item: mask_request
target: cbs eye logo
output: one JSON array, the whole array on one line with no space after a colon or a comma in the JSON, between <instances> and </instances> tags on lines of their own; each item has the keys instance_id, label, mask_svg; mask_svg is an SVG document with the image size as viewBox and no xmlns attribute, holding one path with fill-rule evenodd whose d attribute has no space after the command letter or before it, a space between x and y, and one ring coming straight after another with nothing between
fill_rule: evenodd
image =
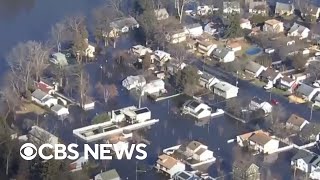
<instances>
[{"instance_id":1,"label":"cbs eye logo","mask_svg":"<svg viewBox=\"0 0 320 180\"><path fill-rule=\"evenodd\" d=\"M30 143L25 143L27 144L23 144L20 149L20 156L25 160L31 160L35 158L37 154L37 150L36 146Z\"/></svg>"}]
</instances>

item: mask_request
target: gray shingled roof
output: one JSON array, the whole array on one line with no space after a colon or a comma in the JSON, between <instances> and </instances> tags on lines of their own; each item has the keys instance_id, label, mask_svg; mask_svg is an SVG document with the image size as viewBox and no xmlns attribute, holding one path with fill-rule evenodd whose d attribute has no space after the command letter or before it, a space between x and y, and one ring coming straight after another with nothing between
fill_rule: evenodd
<instances>
[{"instance_id":1,"label":"gray shingled roof","mask_svg":"<svg viewBox=\"0 0 320 180\"><path fill-rule=\"evenodd\" d=\"M43 99L44 97L48 95L48 94L44 92L39 89L36 89L32 94L33 97L39 100Z\"/></svg>"},{"instance_id":2,"label":"gray shingled roof","mask_svg":"<svg viewBox=\"0 0 320 180\"><path fill-rule=\"evenodd\" d=\"M307 95L311 94L314 89L313 87L306 84L302 84L298 87L297 92L301 94L309 96Z\"/></svg>"},{"instance_id":3,"label":"gray shingled roof","mask_svg":"<svg viewBox=\"0 0 320 180\"><path fill-rule=\"evenodd\" d=\"M131 27L136 25L139 23L134 19L136 18L130 17L125 17L120 19L119 19L110 23L110 27L114 28L121 29L126 26Z\"/></svg>"},{"instance_id":4,"label":"gray shingled roof","mask_svg":"<svg viewBox=\"0 0 320 180\"><path fill-rule=\"evenodd\" d=\"M251 61L246 65L245 70L256 73L256 72L263 66L255 62Z\"/></svg>"},{"instance_id":5,"label":"gray shingled roof","mask_svg":"<svg viewBox=\"0 0 320 180\"><path fill-rule=\"evenodd\" d=\"M228 51L232 51L226 48L217 48L213 50L212 55L218 58L224 59L223 58L230 52Z\"/></svg>"}]
</instances>

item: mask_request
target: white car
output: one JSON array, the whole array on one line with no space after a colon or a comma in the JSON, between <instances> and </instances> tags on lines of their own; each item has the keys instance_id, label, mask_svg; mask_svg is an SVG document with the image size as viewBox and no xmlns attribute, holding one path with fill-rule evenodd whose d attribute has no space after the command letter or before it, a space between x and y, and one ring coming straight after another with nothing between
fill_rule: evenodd
<instances>
[{"instance_id":1,"label":"white car","mask_svg":"<svg viewBox=\"0 0 320 180\"><path fill-rule=\"evenodd\" d=\"M266 84L268 85L266 85L262 87L266 90L269 90L273 88L273 84L271 83Z\"/></svg>"}]
</instances>

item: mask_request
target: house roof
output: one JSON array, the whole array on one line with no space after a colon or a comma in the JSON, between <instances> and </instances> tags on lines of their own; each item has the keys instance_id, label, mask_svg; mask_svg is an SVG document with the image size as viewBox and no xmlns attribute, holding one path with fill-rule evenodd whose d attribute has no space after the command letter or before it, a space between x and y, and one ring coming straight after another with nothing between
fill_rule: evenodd
<instances>
[{"instance_id":1,"label":"house roof","mask_svg":"<svg viewBox=\"0 0 320 180\"><path fill-rule=\"evenodd\" d=\"M43 90L37 89L32 93L32 96L36 99L40 100L46 97L47 96L49 95L47 93L42 91Z\"/></svg>"},{"instance_id":2,"label":"house roof","mask_svg":"<svg viewBox=\"0 0 320 180\"><path fill-rule=\"evenodd\" d=\"M249 70L248 71L256 73L262 66L263 68L263 66L255 62L251 61L249 61L246 66L245 69L245 70Z\"/></svg>"},{"instance_id":3,"label":"house roof","mask_svg":"<svg viewBox=\"0 0 320 180\"><path fill-rule=\"evenodd\" d=\"M256 131L255 131L247 133L240 135L238 136L243 140L248 140L253 134L258 133L267 133L262 130L258 130Z\"/></svg>"},{"instance_id":4,"label":"house roof","mask_svg":"<svg viewBox=\"0 0 320 180\"><path fill-rule=\"evenodd\" d=\"M138 24L138 23L135 18L131 17L123 17L119 19L110 23L110 27L118 29L120 29L126 26L130 27Z\"/></svg>"},{"instance_id":5,"label":"house roof","mask_svg":"<svg viewBox=\"0 0 320 180\"><path fill-rule=\"evenodd\" d=\"M215 78L213 75L206 72L202 72L200 75L200 77L206 80L211 80L209 79Z\"/></svg>"},{"instance_id":6,"label":"house roof","mask_svg":"<svg viewBox=\"0 0 320 180\"><path fill-rule=\"evenodd\" d=\"M234 88L238 89L239 88L229 83L222 81L219 82L214 85L214 88L218 89L222 91L227 91L231 89L235 89Z\"/></svg>"},{"instance_id":7,"label":"house roof","mask_svg":"<svg viewBox=\"0 0 320 180\"><path fill-rule=\"evenodd\" d=\"M100 177L101 176L103 180L111 180L116 179L121 177L119 176L118 172L114 169L100 173Z\"/></svg>"},{"instance_id":8,"label":"house roof","mask_svg":"<svg viewBox=\"0 0 320 180\"><path fill-rule=\"evenodd\" d=\"M213 50L212 55L218 58L223 59L228 53L232 51L233 50L231 50L227 48L217 48Z\"/></svg>"},{"instance_id":9,"label":"house roof","mask_svg":"<svg viewBox=\"0 0 320 180\"><path fill-rule=\"evenodd\" d=\"M187 29L191 29L195 28L202 27L201 24L197 23L192 23L194 24L190 24L183 26Z\"/></svg>"},{"instance_id":10,"label":"house roof","mask_svg":"<svg viewBox=\"0 0 320 180\"><path fill-rule=\"evenodd\" d=\"M249 140L255 142L257 144L262 145L262 146L266 144L271 140L272 140L272 138L264 133L257 133L253 134L250 138L249 136Z\"/></svg>"},{"instance_id":11,"label":"house roof","mask_svg":"<svg viewBox=\"0 0 320 180\"><path fill-rule=\"evenodd\" d=\"M62 109L67 109L67 108L59 104L57 104L52 107L51 108L52 111L57 112L61 110Z\"/></svg>"},{"instance_id":12,"label":"house roof","mask_svg":"<svg viewBox=\"0 0 320 180\"><path fill-rule=\"evenodd\" d=\"M314 88L314 87L311 86L306 84L300 84L300 86L298 87L296 91L299 93L307 96L313 92Z\"/></svg>"},{"instance_id":13,"label":"house roof","mask_svg":"<svg viewBox=\"0 0 320 180\"><path fill-rule=\"evenodd\" d=\"M250 160L238 159L240 160L235 160L233 164L234 167L241 169L244 171L246 171L252 166L256 167L255 168L255 169L259 169L259 167L251 161Z\"/></svg>"},{"instance_id":14,"label":"house roof","mask_svg":"<svg viewBox=\"0 0 320 180\"><path fill-rule=\"evenodd\" d=\"M53 87L41 81L40 82L36 82L36 87L42 91L46 93L49 93L50 90L55 89Z\"/></svg>"},{"instance_id":15,"label":"house roof","mask_svg":"<svg viewBox=\"0 0 320 180\"><path fill-rule=\"evenodd\" d=\"M265 21L265 25L266 24L273 26L276 25L280 23L282 23L282 22L275 19L272 19Z\"/></svg>"},{"instance_id":16,"label":"house roof","mask_svg":"<svg viewBox=\"0 0 320 180\"><path fill-rule=\"evenodd\" d=\"M303 138L307 138L307 139L312 136L318 135L320 132L320 124L316 123L310 123L305 126L304 127L301 131L300 134Z\"/></svg>"},{"instance_id":17,"label":"house roof","mask_svg":"<svg viewBox=\"0 0 320 180\"><path fill-rule=\"evenodd\" d=\"M271 80L274 80L278 75L279 74L281 73L277 72L274 70L270 68L268 68L268 69L262 72L261 75L261 76Z\"/></svg>"},{"instance_id":18,"label":"house roof","mask_svg":"<svg viewBox=\"0 0 320 180\"><path fill-rule=\"evenodd\" d=\"M174 179L185 180L198 180L203 179L198 176L192 173L190 173L186 171L181 171L179 172L174 175Z\"/></svg>"},{"instance_id":19,"label":"house roof","mask_svg":"<svg viewBox=\"0 0 320 180\"><path fill-rule=\"evenodd\" d=\"M292 114L287 121L287 123L292 124L292 125L300 127L306 120L307 122L307 120L295 114Z\"/></svg>"},{"instance_id":20,"label":"house roof","mask_svg":"<svg viewBox=\"0 0 320 180\"><path fill-rule=\"evenodd\" d=\"M186 146L192 150L194 150L198 148L198 147L202 145L203 144L197 141L192 141Z\"/></svg>"},{"instance_id":21,"label":"house roof","mask_svg":"<svg viewBox=\"0 0 320 180\"><path fill-rule=\"evenodd\" d=\"M292 27L290 29L288 33L292 33L296 31L300 34L304 31L306 31L304 30L310 31L310 29L306 27L296 23L294 23Z\"/></svg>"},{"instance_id":22,"label":"house roof","mask_svg":"<svg viewBox=\"0 0 320 180\"><path fill-rule=\"evenodd\" d=\"M285 76L281 79L284 81L290 83L294 81L295 81L295 80L287 76Z\"/></svg>"},{"instance_id":23,"label":"house roof","mask_svg":"<svg viewBox=\"0 0 320 180\"><path fill-rule=\"evenodd\" d=\"M277 12L284 11L290 12L294 10L294 8L293 4L288 3L276 2L276 7L275 11Z\"/></svg>"},{"instance_id":24,"label":"house roof","mask_svg":"<svg viewBox=\"0 0 320 180\"><path fill-rule=\"evenodd\" d=\"M164 168L170 169L175 166L178 162L178 160L177 160L172 157L165 154L161 154L163 155L160 155L158 161L157 159L157 164L161 164L159 165L166 167Z\"/></svg>"},{"instance_id":25,"label":"house roof","mask_svg":"<svg viewBox=\"0 0 320 180\"><path fill-rule=\"evenodd\" d=\"M291 161L293 161L303 158L307 157L313 154L309 151L302 149L300 149L291 159Z\"/></svg>"}]
</instances>

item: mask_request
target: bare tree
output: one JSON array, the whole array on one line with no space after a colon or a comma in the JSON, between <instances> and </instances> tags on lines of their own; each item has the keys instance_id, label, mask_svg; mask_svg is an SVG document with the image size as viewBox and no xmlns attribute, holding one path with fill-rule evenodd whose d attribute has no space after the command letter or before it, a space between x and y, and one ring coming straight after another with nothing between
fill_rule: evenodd
<instances>
[{"instance_id":1,"label":"bare tree","mask_svg":"<svg viewBox=\"0 0 320 180\"><path fill-rule=\"evenodd\" d=\"M186 51L186 49L181 45L170 45L169 49L168 47L169 51L169 52L173 58L177 59L179 63L181 63L185 61L188 57L189 56L190 56Z\"/></svg>"},{"instance_id":2,"label":"bare tree","mask_svg":"<svg viewBox=\"0 0 320 180\"><path fill-rule=\"evenodd\" d=\"M186 4L197 1L195 0L175 0L175 7L177 10L177 15L178 13L180 23L182 23L182 21L184 13L184 8Z\"/></svg>"},{"instance_id":3,"label":"bare tree","mask_svg":"<svg viewBox=\"0 0 320 180\"><path fill-rule=\"evenodd\" d=\"M59 22L57 23L51 27L51 32L50 32L52 40L53 41L54 41L56 47L58 52L62 51L61 50L61 43L65 40L67 31L66 23L62 22Z\"/></svg>"},{"instance_id":4,"label":"bare tree","mask_svg":"<svg viewBox=\"0 0 320 180\"><path fill-rule=\"evenodd\" d=\"M316 79L314 80L318 80L320 76L320 62L316 61L312 62L311 61L307 68L307 72L310 73L311 78Z\"/></svg>"},{"instance_id":5,"label":"bare tree","mask_svg":"<svg viewBox=\"0 0 320 180\"><path fill-rule=\"evenodd\" d=\"M76 56L77 58L77 60L80 64L82 61L82 57L85 56L85 51L88 46L88 41L87 43L88 37L88 33L85 22L85 17L80 15L78 16L72 16L68 18L67 18L66 22L68 29L68 30L72 35L73 46L72 48L73 52Z\"/></svg>"}]
</instances>

